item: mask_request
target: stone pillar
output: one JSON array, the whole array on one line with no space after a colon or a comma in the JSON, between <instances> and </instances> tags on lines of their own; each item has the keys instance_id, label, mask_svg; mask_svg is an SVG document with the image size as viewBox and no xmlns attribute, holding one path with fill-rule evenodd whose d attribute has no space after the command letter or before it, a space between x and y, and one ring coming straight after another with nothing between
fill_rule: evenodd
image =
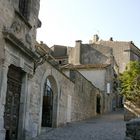
<instances>
[{"instance_id":1,"label":"stone pillar","mask_svg":"<svg viewBox=\"0 0 140 140\"><path fill-rule=\"evenodd\" d=\"M33 122L29 119L31 119L30 112L30 104L31 94L32 86L31 88L32 79L32 75L30 75L29 72L26 76L26 83L27 81L26 85L27 83L26 91L26 95L24 96L26 96L24 100L26 101L24 101L26 105L25 108L25 117L24 115L25 119L25 123L24 121L25 125L24 123L25 127L24 125L24 132L25 130L24 134L25 132L24 136L25 134L25 140L31 139L32 135L32 127L33 123L32 125Z\"/></svg>"},{"instance_id":2,"label":"stone pillar","mask_svg":"<svg viewBox=\"0 0 140 140\"><path fill-rule=\"evenodd\" d=\"M7 85L7 80L8 66L9 66L8 63L5 63L1 65L1 71L0 78L1 76L0 91L0 140L5 140L5 136L4 121L4 110L6 97Z\"/></svg>"},{"instance_id":3,"label":"stone pillar","mask_svg":"<svg viewBox=\"0 0 140 140\"><path fill-rule=\"evenodd\" d=\"M28 97L28 93L27 86L28 85L27 80L28 80L27 73L25 73L22 78L22 83L21 92L20 103L19 118L18 133L18 139L23 140L25 139L25 123L27 118L26 117L26 106Z\"/></svg>"}]
</instances>

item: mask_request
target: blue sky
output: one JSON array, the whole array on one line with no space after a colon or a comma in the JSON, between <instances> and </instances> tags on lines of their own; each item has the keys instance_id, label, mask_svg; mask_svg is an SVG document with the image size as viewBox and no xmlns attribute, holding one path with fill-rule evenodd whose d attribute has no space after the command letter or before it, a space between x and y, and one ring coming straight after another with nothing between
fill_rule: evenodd
<instances>
[{"instance_id":1,"label":"blue sky","mask_svg":"<svg viewBox=\"0 0 140 140\"><path fill-rule=\"evenodd\" d=\"M100 39L107 40L112 36L114 40L127 41L133 41L140 49L140 0L41 0L40 10L39 17L42 22L42 27L38 31L37 40L44 42L50 47L55 44L59 45L74 46L76 40L81 40L85 43L88 43L92 38L94 34L99 34Z\"/></svg>"}]
</instances>

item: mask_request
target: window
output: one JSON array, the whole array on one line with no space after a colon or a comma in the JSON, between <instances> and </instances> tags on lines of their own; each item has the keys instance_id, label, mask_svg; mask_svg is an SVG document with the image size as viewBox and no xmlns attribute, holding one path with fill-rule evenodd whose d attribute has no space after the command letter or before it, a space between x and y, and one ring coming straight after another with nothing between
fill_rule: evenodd
<instances>
[{"instance_id":1,"label":"window","mask_svg":"<svg viewBox=\"0 0 140 140\"><path fill-rule=\"evenodd\" d=\"M62 61L60 59L59 64L62 64Z\"/></svg>"},{"instance_id":2,"label":"window","mask_svg":"<svg viewBox=\"0 0 140 140\"><path fill-rule=\"evenodd\" d=\"M110 83L107 83L107 94L110 94L111 92L111 88Z\"/></svg>"},{"instance_id":3,"label":"window","mask_svg":"<svg viewBox=\"0 0 140 140\"><path fill-rule=\"evenodd\" d=\"M28 3L29 5L29 0L19 0L19 11L23 17L24 16L27 20L28 16L28 5L29 7Z\"/></svg>"}]
</instances>

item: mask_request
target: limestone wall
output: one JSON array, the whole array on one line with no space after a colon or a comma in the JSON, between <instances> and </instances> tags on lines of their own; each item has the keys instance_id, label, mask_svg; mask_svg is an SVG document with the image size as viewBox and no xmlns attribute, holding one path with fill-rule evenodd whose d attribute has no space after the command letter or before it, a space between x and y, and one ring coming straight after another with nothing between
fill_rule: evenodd
<instances>
[{"instance_id":1,"label":"limestone wall","mask_svg":"<svg viewBox=\"0 0 140 140\"><path fill-rule=\"evenodd\" d=\"M3 0L1 1L0 2L0 109L1 107L0 116L0 138L1 140L5 140L5 133L6 131L4 127L4 115L6 98L7 86L7 75L9 67L11 64L22 69L24 72L23 77L21 93L20 108L18 132L18 137L22 137L21 140L25 138L27 133L26 128L28 121L25 120L29 120L29 116L28 105L30 101L29 96L30 98L29 93L31 85L31 76L33 73L33 66L34 68L33 62L35 58L35 52L36 34L36 30L38 26L38 22L39 4L40 0L32 1L29 2L28 20L24 18L19 11L19 0ZM31 128L36 129L36 125Z\"/></svg>"},{"instance_id":2,"label":"limestone wall","mask_svg":"<svg viewBox=\"0 0 140 140\"><path fill-rule=\"evenodd\" d=\"M104 46L98 45L97 47L96 45L82 44L81 47L81 64L109 64L110 62L110 55L111 49L106 48L105 50Z\"/></svg>"},{"instance_id":3,"label":"limestone wall","mask_svg":"<svg viewBox=\"0 0 140 140\"><path fill-rule=\"evenodd\" d=\"M99 90L95 87L93 86L91 82L87 80L84 76L77 71L71 71L71 74L72 72L74 76L75 74L73 81L74 79L75 85L74 89L75 95L73 100L72 109L72 121L80 120L84 120L85 119L90 118L96 115L96 97L98 93L99 95Z\"/></svg>"},{"instance_id":4,"label":"limestone wall","mask_svg":"<svg viewBox=\"0 0 140 140\"><path fill-rule=\"evenodd\" d=\"M50 78L51 83L54 94L53 105L53 127L58 127L64 125L68 122L83 120L89 118L90 118L96 115L96 95L99 94L99 90L93 86L91 82L90 82L85 78L78 72L74 72L76 77L75 77L74 81L71 80L65 75L50 64L50 63L47 62L43 64L44 65L38 67L34 76L34 77L31 78L31 82L28 91L30 95L29 99L29 106L27 118L28 120L26 126L27 130L33 135L31 136L36 136L37 132L39 134L41 130L42 114L42 107L43 89L45 81L47 77Z\"/></svg>"},{"instance_id":5,"label":"limestone wall","mask_svg":"<svg viewBox=\"0 0 140 140\"><path fill-rule=\"evenodd\" d=\"M30 99L28 113L28 120L27 127L26 127L30 133L38 135L37 134L41 132L42 113L43 94L44 92L44 85L47 78L51 81L50 82L53 92L53 127L57 127L61 125L64 125L68 120L67 108L67 103L68 95L71 96L75 95L74 94L74 83L70 80L63 74L53 67L53 66L46 62L47 63L45 63L37 68L36 71L35 75L31 78L31 82L30 87L28 92L30 93Z\"/></svg>"}]
</instances>

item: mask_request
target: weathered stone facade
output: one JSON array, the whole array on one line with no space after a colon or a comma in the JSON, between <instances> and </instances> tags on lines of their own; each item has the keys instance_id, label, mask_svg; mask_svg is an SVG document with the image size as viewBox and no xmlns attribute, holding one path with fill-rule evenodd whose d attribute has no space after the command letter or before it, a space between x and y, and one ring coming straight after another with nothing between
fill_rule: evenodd
<instances>
[{"instance_id":1,"label":"weathered stone facade","mask_svg":"<svg viewBox=\"0 0 140 140\"><path fill-rule=\"evenodd\" d=\"M99 93L100 94L99 90L95 87L86 79L79 73L78 72L74 72L75 78L70 79L64 74L57 69L48 62L45 62L44 64L38 67L30 85L30 89L29 91L30 97L27 99L29 100L28 115L26 115L30 118L27 118L28 122L26 128L29 133L28 132L28 137L33 137L37 135L38 134L40 134L42 126L41 124L42 120L42 106L44 90L44 87L46 79L49 79L53 92L53 104L52 123L52 127L58 127L64 125L69 122L83 120L89 118L90 118L96 115L96 97Z\"/></svg>"},{"instance_id":2,"label":"weathered stone facade","mask_svg":"<svg viewBox=\"0 0 140 140\"><path fill-rule=\"evenodd\" d=\"M72 64L76 65L81 64L110 64L110 63L112 59L112 49L109 47L105 47L101 45L95 44L83 44L81 40L80 40L76 41L76 43L74 49L73 47L70 53L69 54L69 63Z\"/></svg>"},{"instance_id":3,"label":"weathered stone facade","mask_svg":"<svg viewBox=\"0 0 140 140\"><path fill-rule=\"evenodd\" d=\"M122 41L114 41L112 40L108 41L104 41L102 40L95 43L110 47L111 49L112 47L112 52L117 64L119 67L119 73L122 73L125 69L127 64L131 61L140 61L140 52L139 48L136 47L132 41L128 42Z\"/></svg>"},{"instance_id":4,"label":"weathered stone facade","mask_svg":"<svg viewBox=\"0 0 140 140\"><path fill-rule=\"evenodd\" d=\"M39 24L38 16L40 0L32 1L12 0L2 0L0 3L0 22L1 20L0 27L0 76L1 80L0 85L0 106L1 110L0 115L0 140L8 139L8 137L23 140L26 136L26 126L27 122L26 121L27 116L28 109L27 111L28 97L28 90L30 86L31 78L33 74L34 68L34 62L38 57L35 52L36 36L36 30ZM11 78L15 78L18 76L18 71L23 74L19 76L23 77L21 78L22 86L18 84L18 85L21 90L20 94L18 93L18 89L15 84L10 81L17 82ZM17 113L15 116L9 114L10 112L8 111L9 107L10 107L16 110L11 113ZM11 128L9 123L15 123L18 119L19 125L15 124L11 124ZM11 74L14 70L16 68L17 73ZM19 95L21 98L17 102L16 98L19 99ZM21 11L21 3L23 4L22 7L23 8ZM17 105L18 108L13 108ZM10 119L7 119L10 115ZM16 130L18 127L18 133ZM9 103L14 102L10 105ZM12 101L10 100L12 96ZM18 110L19 107L19 112Z\"/></svg>"},{"instance_id":5,"label":"weathered stone facade","mask_svg":"<svg viewBox=\"0 0 140 140\"><path fill-rule=\"evenodd\" d=\"M97 101L96 100L97 96L101 94L99 89L97 88L89 81L80 73L77 71L73 70L71 71L70 72L70 79L74 81L75 84L74 89L75 96L74 97L73 107L74 113L73 111L72 117L74 121L78 120L82 120L93 117L94 116L97 114L96 109L96 105Z\"/></svg>"},{"instance_id":6,"label":"weathered stone facade","mask_svg":"<svg viewBox=\"0 0 140 140\"><path fill-rule=\"evenodd\" d=\"M0 47L0 110L0 140L28 140L40 134L42 127L43 127L42 122L51 119L51 127L57 127L65 124L72 121L76 121L85 119L90 118L96 115L96 96L100 94L98 89L95 87L86 79L79 73L75 71L75 77L74 81L68 77L57 68L58 64L51 55L50 49L44 44L40 45L36 43L36 30L40 25L40 21L38 20L39 4L39 0L34 1L24 0L15 0L11 1L7 0L2 0L0 7ZM49 104L51 117L47 113L47 117L50 117L49 119L43 120L43 114L45 114L44 103L45 99ZM49 84L50 88L47 88Z\"/></svg>"}]
</instances>

